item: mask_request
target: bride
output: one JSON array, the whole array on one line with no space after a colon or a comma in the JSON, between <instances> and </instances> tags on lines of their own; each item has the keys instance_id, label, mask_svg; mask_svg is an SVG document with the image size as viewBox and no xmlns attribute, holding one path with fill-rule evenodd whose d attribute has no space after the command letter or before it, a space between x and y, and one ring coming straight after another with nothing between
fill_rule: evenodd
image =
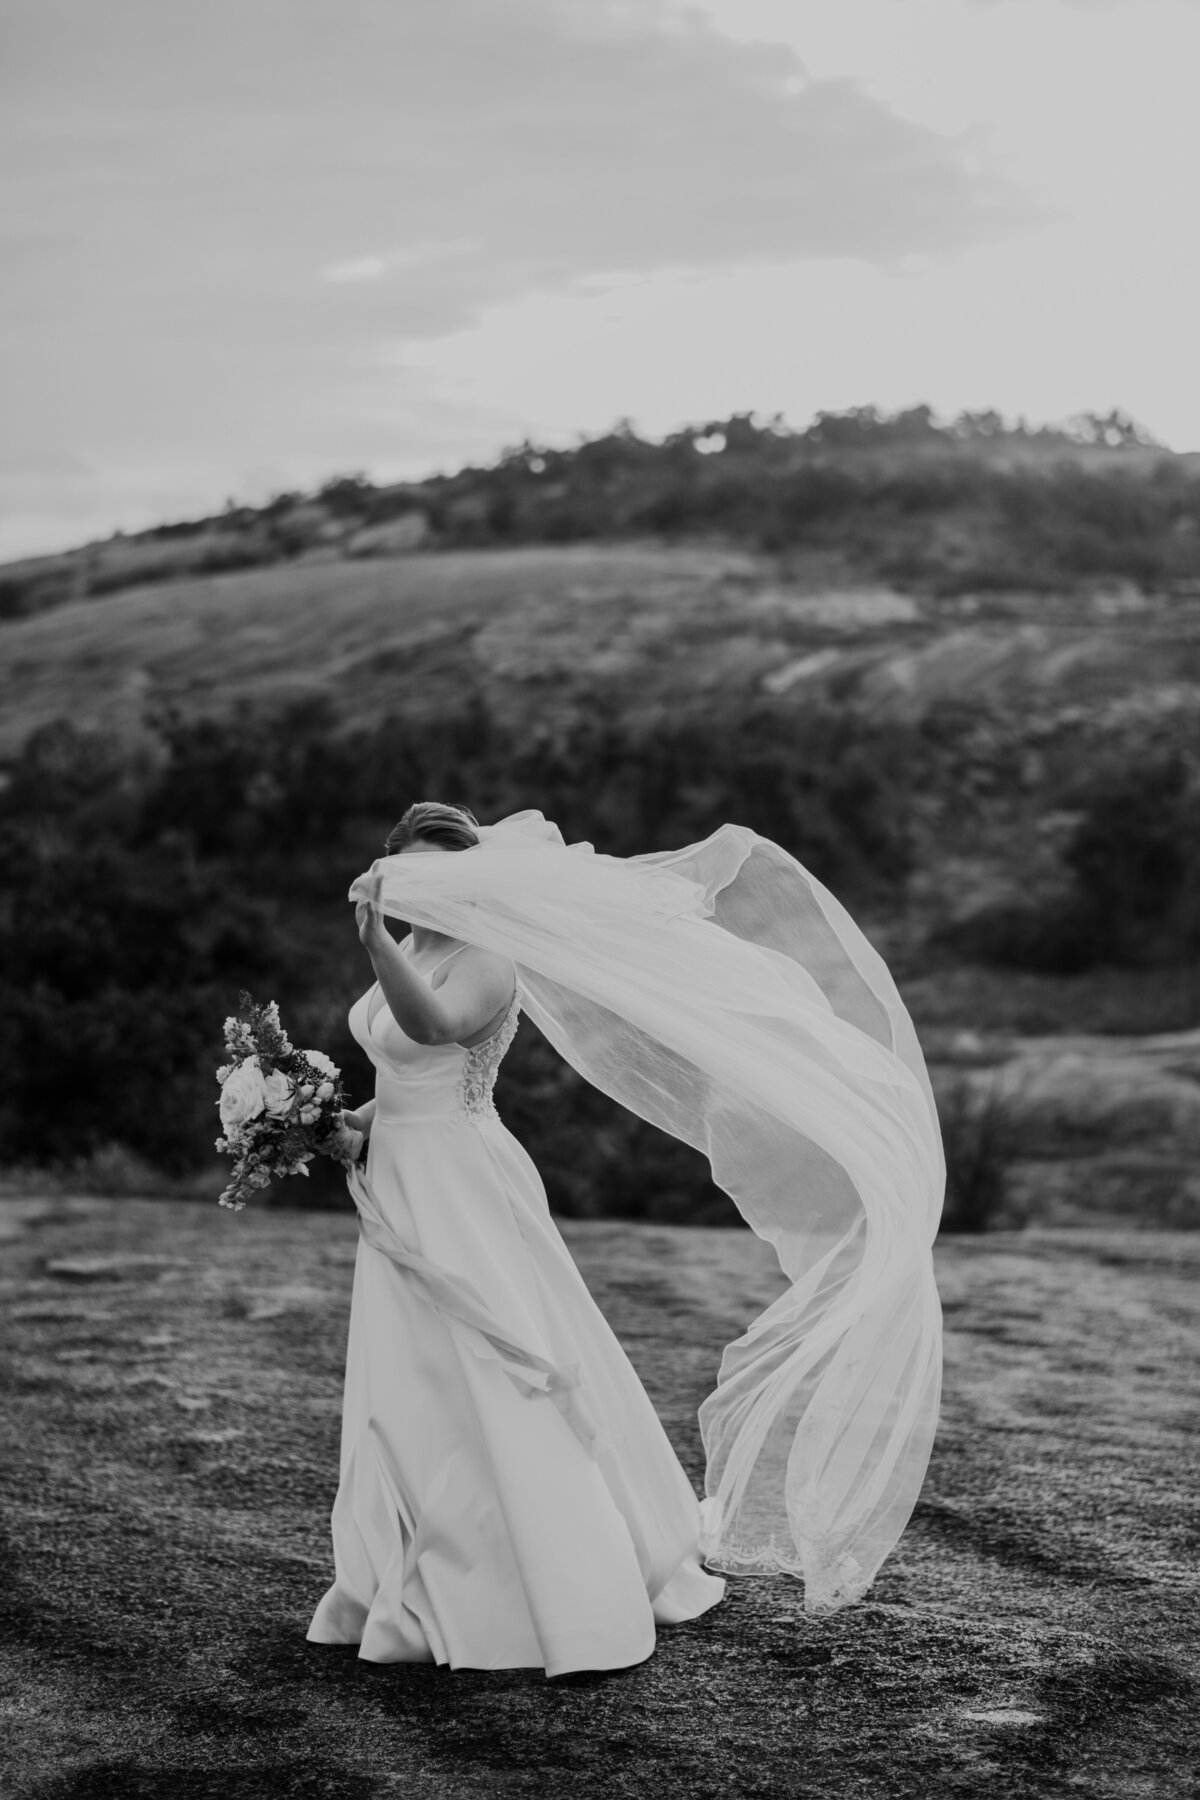
<instances>
[{"instance_id":1,"label":"bride","mask_svg":"<svg viewBox=\"0 0 1200 1800\"><path fill-rule=\"evenodd\" d=\"M570 843L533 810L484 827L464 808L416 802L388 837L385 856L350 888L375 982L350 1010L350 1029L376 1068L376 1098L344 1119L352 1147L367 1138L366 1166L347 1173L360 1224L348 1339L339 1483L332 1516L335 1576L308 1629L312 1642L358 1645L364 1659L492 1669L539 1666L548 1675L634 1666L654 1653L657 1626L697 1618L723 1598L725 1571L779 1571L802 1579L810 1612L841 1607L865 1592L912 1512L930 1452L940 1396L940 1313L930 1258L946 1174L933 1099L915 1032L883 962L833 896L778 845L734 824L683 850L619 859ZM625 1353L585 1286L552 1219L538 1170L494 1110L493 1081L523 1011L578 1073L625 1106L701 1151L750 1226L773 1245L789 1287L723 1354L716 1387L698 1412L706 1453L705 1498L697 1498ZM398 945L384 917L411 925Z\"/></svg>"},{"instance_id":2,"label":"bride","mask_svg":"<svg viewBox=\"0 0 1200 1800\"><path fill-rule=\"evenodd\" d=\"M383 1250L360 1238L351 1307L339 1486L332 1517L336 1577L307 1632L310 1641L360 1645L360 1656L376 1662L429 1661L483 1669L544 1666L547 1675L636 1664L653 1654L656 1625L693 1618L721 1600L725 1584L697 1563L700 1505L634 1369L592 1298L554 1224L537 1168L499 1119L491 1097L498 1067L517 1029L520 989L512 959L419 926L397 946L377 906L364 898L355 912L377 982L350 1010L350 1029L377 1068L376 1097L344 1120L369 1139L367 1181L396 1236L471 1282L515 1340L528 1340L548 1363L577 1364L608 1441L597 1442L594 1419L570 1419L465 1345ZM433 803L412 805L386 841L390 857L461 851L477 842L472 814Z\"/></svg>"}]
</instances>

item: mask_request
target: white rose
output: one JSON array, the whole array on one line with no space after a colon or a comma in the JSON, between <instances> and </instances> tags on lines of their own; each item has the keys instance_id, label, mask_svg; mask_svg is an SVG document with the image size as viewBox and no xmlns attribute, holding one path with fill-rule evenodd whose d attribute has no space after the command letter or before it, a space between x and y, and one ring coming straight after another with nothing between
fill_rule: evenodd
<instances>
[{"instance_id":1,"label":"white rose","mask_svg":"<svg viewBox=\"0 0 1200 1800\"><path fill-rule=\"evenodd\" d=\"M317 1050L306 1050L301 1053L310 1065L332 1079L336 1079L339 1073L338 1068L326 1054Z\"/></svg>"},{"instance_id":2,"label":"white rose","mask_svg":"<svg viewBox=\"0 0 1200 1800\"><path fill-rule=\"evenodd\" d=\"M294 1090L293 1083L283 1071L277 1069L263 1079L264 1101L267 1113L273 1117L279 1117L288 1111L292 1101Z\"/></svg>"},{"instance_id":3,"label":"white rose","mask_svg":"<svg viewBox=\"0 0 1200 1800\"><path fill-rule=\"evenodd\" d=\"M334 1092L334 1082L326 1080L316 1090L316 1098L323 1101L331 1098Z\"/></svg>"},{"instance_id":4,"label":"white rose","mask_svg":"<svg viewBox=\"0 0 1200 1800\"><path fill-rule=\"evenodd\" d=\"M265 1101L263 1078L255 1060L249 1059L231 1070L223 1084L218 1104L222 1123L228 1131L261 1114Z\"/></svg>"}]
</instances>

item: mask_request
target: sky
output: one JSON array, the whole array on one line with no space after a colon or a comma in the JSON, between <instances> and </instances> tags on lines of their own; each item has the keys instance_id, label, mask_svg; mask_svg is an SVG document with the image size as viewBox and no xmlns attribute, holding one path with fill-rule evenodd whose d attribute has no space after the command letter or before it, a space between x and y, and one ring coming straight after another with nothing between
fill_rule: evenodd
<instances>
[{"instance_id":1,"label":"sky","mask_svg":"<svg viewBox=\"0 0 1200 1800\"><path fill-rule=\"evenodd\" d=\"M1175 450L1200 450L1200 255L1195 246L1195 172L1200 166L1200 0L203 0L0 0L0 558L38 553L361 471L383 482L490 460L521 440L566 446L626 418L651 437L739 412L779 413L800 429L820 410L930 404L939 416L986 408L1039 423L1121 406Z\"/></svg>"}]
</instances>

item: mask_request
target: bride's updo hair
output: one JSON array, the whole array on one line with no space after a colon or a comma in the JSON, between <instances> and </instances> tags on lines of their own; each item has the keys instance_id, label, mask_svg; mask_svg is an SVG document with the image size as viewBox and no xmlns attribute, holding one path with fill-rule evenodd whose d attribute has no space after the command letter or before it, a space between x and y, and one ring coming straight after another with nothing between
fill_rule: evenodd
<instances>
[{"instance_id":1,"label":"bride's updo hair","mask_svg":"<svg viewBox=\"0 0 1200 1800\"><path fill-rule=\"evenodd\" d=\"M395 855L416 841L430 841L445 850L465 850L481 842L474 829L479 823L467 807L426 801L413 803L388 835L385 844L386 855Z\"/></svg>"}]
</instances>

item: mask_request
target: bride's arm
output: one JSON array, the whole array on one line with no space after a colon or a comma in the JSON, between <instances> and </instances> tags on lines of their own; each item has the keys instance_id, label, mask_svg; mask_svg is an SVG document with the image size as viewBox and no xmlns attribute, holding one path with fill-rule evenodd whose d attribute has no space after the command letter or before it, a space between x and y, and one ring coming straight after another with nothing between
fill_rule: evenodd
<instances>
[{"instance_id":1,"label":"bride's arm","mask_svg":"<svg viewBox=\"0 0 1200 1800\"><path fill-rule=\"evenodd\" d=\"M468 949L459 966L435 994L424 978L416 973L387 930L383 915L372 900L358 901L356 915L360 938L369 955L384 998L400 1030L416 1042L429 1045L449 1043L482 1029L508 1001L512 992L512 970L506 958Z\"/></svg>"}]
</instances>

